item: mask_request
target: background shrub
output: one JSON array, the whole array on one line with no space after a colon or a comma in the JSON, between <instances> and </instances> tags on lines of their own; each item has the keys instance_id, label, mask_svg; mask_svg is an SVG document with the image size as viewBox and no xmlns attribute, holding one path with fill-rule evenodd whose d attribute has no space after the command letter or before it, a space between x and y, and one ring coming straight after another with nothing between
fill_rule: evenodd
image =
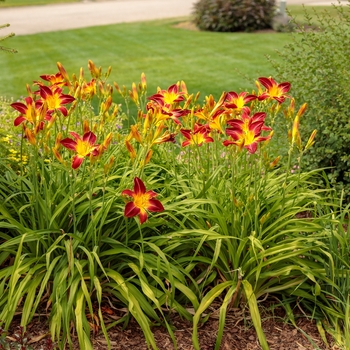
<instances>
[{"instance_id":1,"label":"background shrub","mask_svg":"<svg viewBox=\"0 0 350 350\"><path fill-rule=\"evenodd\" d=\"M199 0L194 6L194 23L202 30L221 32L252 31L267 28L271 28L273 18L275 11L275 0Z\"/></svg>"},{"instance_id":2,"label":"background shrub","mask_svg":"<svg viewBox=\"0 0 350 350\"><path fill-rule=\"evenodd\" d=\"M304 8L304 14L306 22L305 26L298 26L297 32L292 35L293 39L292 43L287 45L279 55L284 59L278 63L272 62L276 69L278 79L292 83L293 96L308 103L308 110L303 125L304 131L308 134L314 129L318 130L315 147L305 154L303 164L307 169L327 167L326 172L329 180L336 188L345 190L345 194L349 199L350 191L350 174L349 170L350 158L350 136L349 132L350 124L349 120L350 114L350 76L348 68L348 63L350 59L350 46L345 44L350 41L350 14L348 6L334 5L337 15L333 17L326 11L313 16L318 18L319 28L312 28L312 14Z\"/></svg>"}]
</instances>

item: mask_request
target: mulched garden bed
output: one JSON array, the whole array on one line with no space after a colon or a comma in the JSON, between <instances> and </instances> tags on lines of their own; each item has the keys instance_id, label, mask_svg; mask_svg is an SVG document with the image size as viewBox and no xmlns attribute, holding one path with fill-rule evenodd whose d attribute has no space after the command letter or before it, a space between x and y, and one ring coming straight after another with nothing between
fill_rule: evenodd
<instances>
[{"instance_id":1,"label":"mulched garden bed","mask_svg":"<svg viewBox=\"0 0 350 350\"><path fill-rule=\"evenodd\" d=\"M264 331L271 350L310 350L315 349L324 350L329 349L338 350L340 349L332 344L331 336L327 338L329 346L322 340L314 321L304 315L297 319L297 329L286 322L284 312L280 306L273 309L262 309L262 322ZM227 316L225 330L220 349L225 350L257 350L261 349L248 312L245 314L237 310L231 310ZM142 331L135 321L131 321L124 331L120 325L112 328L108 331L112 350L148 350ZM27 334L28 342L34 350L51 350L47 342L49 338L48 322L43 318L36 318L27 328ZM193 350L191 324L177 316L173 316L171 321L179 350ZM198 333L201 350L214 350L218 326L218 319L212 316L205 324L200 327ZM159 350L174 350L172 340L164 327L152 327L154 335ZM102 334L98 334L93 340L93 348L97 350L107 350L107 343ZM14 340L18 331L19 319L14 321L11 329L8 333L8 341ZM76 335L73 335L73 350L80 350Z\"/></svg>"}]
</instances>

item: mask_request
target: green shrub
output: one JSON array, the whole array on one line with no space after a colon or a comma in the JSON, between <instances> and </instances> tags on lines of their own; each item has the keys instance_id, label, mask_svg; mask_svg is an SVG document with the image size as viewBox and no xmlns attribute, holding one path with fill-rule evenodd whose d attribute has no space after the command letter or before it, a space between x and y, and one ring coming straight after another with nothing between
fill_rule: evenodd
<instances>
[{"instance_id":1,"label":"green shrub","mask_svg":"<svg viewBox=\"0 0 350 350\"><path fill-rule=\"evenodd\" d=\"M347 7L339 5L333 7L337 10L337 16L329 16L327 10L316 15L321 28L310 30L312 21L311 14L304 9L307 26L298 26L298 31L292 35L294 41L279 52L284 61L272 62L277 71L277 75L280 80L287 80L292 84L293 96L298 100L307 101L308 109L303 126L306 134L314 129L318 130L316 145L304 156L304 165L307 169L327 167L326 171L329 181L339 190L344 189L346 197L349 198L350 192L350 174L349 170L350 158L350 136L349 132L350 124L349 120L350 114L350 76L348 68L348 63L350 59L350 46L345 44L350 41L350 13Z\"/></svg>"},{"instance_id":2,"label":"green shrub","mask_svg":"<svg viewBox=\"0 0 350 350\"><path fill-rule=\"evenodd\" d=\"M220 32L252 31L267 28L271 28L272 24L272 20L275 12L275 0L199 0L194 6L194 23L202 30L206 30Z\"/></svg>"}]
</instances>

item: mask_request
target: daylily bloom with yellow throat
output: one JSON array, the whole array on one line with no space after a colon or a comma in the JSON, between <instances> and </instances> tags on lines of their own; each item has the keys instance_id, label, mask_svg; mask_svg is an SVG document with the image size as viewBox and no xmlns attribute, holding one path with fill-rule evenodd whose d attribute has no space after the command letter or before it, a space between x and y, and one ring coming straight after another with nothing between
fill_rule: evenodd
<instances>
[{"instance_id":1,"label":"daylily bloom with yellow throat","mask_svg":"<svg viewBox=\"0 0 350 350\"><path fill-rule=\"evenodd\" d=\"M186 139L183 143L182 141L182 147L185 147L189 145L193 145L202 146L203 143L207 143L214 142L213 138L209 136L210 129L208 125L202 125L197 123L194 125L194 129L193 131L188 129L181 129L180 131L182 134Z\"/></svg>"},{"instance_id":2,"label":"daylily bloom with yellow throat","mask_svg":"<svg viewBox=\"0 0 350 350\"><path fill-rule=\"evenodd\" d=\"M140 223L142 224L148 219L148 215L147 211L154 212L161 212L165 210L160 200L154 199L158 194L151 190L146 191L146 187L141 179L135 176L134 183L134 190L127 189L122 191L122 195L132 197L133 201L127 203L124 212L124 216L130 218L139 215Z\"/></svg>"},{"instance_id":3,"label":"daylily bloom with yellow throat","mask_svg":"<svg viewBox=\"0 0 350 350\"><path fill-rule=\"evenodd\" d=\"M155 103L151 101L147 103L147 113L151 113L152 114L152 118L154 121L155 125L158 125L163 122L170 119L174 121L176 124L181 125L181 122L179 118L183 117L191 113L191 111L187 109L176 108L174 109L169 108L160 106Z\"/></svg>"},{"instance_id":4,"label":"daylily bloom with yellow throat","mask_svg":"<svg viewBox=\"0 0 350 350\"><path fill-rule=\"evenodd\" d=\"M242 92L238 94L232 91L227 93L225 102L224 106L227 108L232 109L235 114L240 114L242 110L242 109L246 108L246 104L258 98L257 97L256 95L248 94L248 92Z\"/></svg>"},{"instance_id":5,"label":"daylily bloom with yellow throat","mask_svg":"<svg viewBox=\"0 0 350 350\"><path fill-rule=\"evenodd\" d=\"M261 112L256 113L252 116L249 116L250 111L245 109L240 119L234 119L227 122L230 127L226 129L226 134L231 137L234 141L228 140L223 142L224 146L229 146L227 145L233 144L237 145L240 149L245 148L252 154L256 152L258 143L264 141L268 140L272 137L272 133L265 137L261 136L261 131L271 131L271 128L265 126L264 121L267 113Z\"/></svg>"},{"instance_id":6,"label":"daylily bloom with yellow throat","mask_svg":"<svg viewBox=\"0 0 350 350\"><path fill-rule=\"evenodd\" d=\"M148 100L153 101L160 105L160 106L171 107L177 103L180 102L184 101L185 99L184 95L187 93L179 90L178 84L173 84L166 90L161 90L159 89L157 93L149 97L148 96Z\"/></svg>"},{"instance_id":7,"label":"daylily bloom with yellow throat","mask_svg":"<svg viewBox=\"0 0 350 350\"><path fill-rule=\"evenodd\" d=\"M74 140L70 138L66 138L60 141L61 145L68 149L72 150L76 152L72 159L72 169L78 169L82 163L85 157L90 156L91 153L94 157L99 155L99 148L100 146L96 144L96 135L90 131L84 133L82 139L76 132L69 132L74 138Z\"/></svg>"},{"instance_id":8,"label":"daylily bloom with yellow throat","mask_svg":"<svg viewBox=\"0 0 350 350\"><path fill-rule=\"evenodd\" d=\"M66 107L64 105L72 102L76 99L73 96L65 94L62 93L62 89L56 86L49 87L40 85L39 88L39 93L41 97L45 103L47 107L47 114L51 114L54 110L60 110L63 115L67 116L68 112Z\"/></svg>"},{"instance_id":9,"label":"daylily bloom with yellow throat","mask_svg":"<svg viewBox=\"0 0 350 350\"><path fill-rule=\"evenodd\" d=\"M43 103L41 100L35 101L29 96L25 98L25 104L21 102L16 102L11 104L11 107L21 113L14 121L14 126L17 126L26 121L36 126L40 123L40 130L43 126L43 122L45 115L45 111L43 108Z\"/></svg>"},{"instance_id":10,"label":"daylily bloom with yellow throat","mask_svg":"<svg viewBox=\"0 0 350 350\"><path fill-rule=\"evenodd\" d=\"M59 87L67 85L67 83L65 80L65 79L61 73L62 72L57 72L59 73L48 75L41 75L40 78L41 78L46 81L47 81L52 85L59 86Z\"/></svg>"},{"instance_id":11,"label":"daylily bloom with yellow throat","mask_svg":"<svg viewBox=\"0 0 350 350\"><path fill-rule=\"evenodd\" d=\"M209 126L210 130L216 130L220 132L220 133L224 132L223 125L225 125L227 120L227 115L226 111L222 108L227 94L226 92L223 92L218 102L215 102L214 97L211 95L207 96L206 99L205 105L201 108L195 111L193 115L202 120Z\"/></svg>"},{"instance_id":12,"label":"daylily bloom with yellow throat","mask_svg":"<svg viewBox=\"0 0 350 350\"><path fill-rule=\"evenodd\" d=\"M279 84L271 77L267 78L265 77L261 77L257 79L266 89L267 90L258 96L259 101L264 100L268 98L274 99L280 103L283 103L287 97L290 98L287 94L291 87L291 84L288 82L283 82Z\"/></svg>"}]
</instances>

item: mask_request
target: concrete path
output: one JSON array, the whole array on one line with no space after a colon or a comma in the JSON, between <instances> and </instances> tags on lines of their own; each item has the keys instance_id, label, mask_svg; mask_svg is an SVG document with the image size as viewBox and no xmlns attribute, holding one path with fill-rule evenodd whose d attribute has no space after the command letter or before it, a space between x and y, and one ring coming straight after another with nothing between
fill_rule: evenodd
<instances>
[{"instance_id":1,"label":"concrete path","mask_svg":"<svg viewBox=\"0 0 350 350\"><path fill-rule=\"evenodd\" d=\"M176 17L187 16L192 12L193 5L197 0L108 0L106 1L84 1L76 3L60 4L37 6L6 8L0 9L0 24L10 23L10 30L18 35L22 35L61 30L87 27L127 22L132 22ZM0 31L0 35L4 35L5 29Z\"/></svg>"},{"instance_id":2,"label":"concrete path","mask_svg":"<svg viewBox=\"0 0 350 350\"><path fill-rule=\"evenodd\" d=\"M85 0L76 3L6 8L0 9L0 24L5 24L9 23L11 27L1 30L0 35L1 37L13 32L17 35L25 35L38 33L103 25L127 22L131 22L187 16L191 14L194 4L198 0L106 0L100 1ZM318 5L328 5L339 2L335 0L287 0L286 4L301 4L317 6ZM342 0L342 3L350 3L346 0Z\"/></svg>"}]
</instances>

